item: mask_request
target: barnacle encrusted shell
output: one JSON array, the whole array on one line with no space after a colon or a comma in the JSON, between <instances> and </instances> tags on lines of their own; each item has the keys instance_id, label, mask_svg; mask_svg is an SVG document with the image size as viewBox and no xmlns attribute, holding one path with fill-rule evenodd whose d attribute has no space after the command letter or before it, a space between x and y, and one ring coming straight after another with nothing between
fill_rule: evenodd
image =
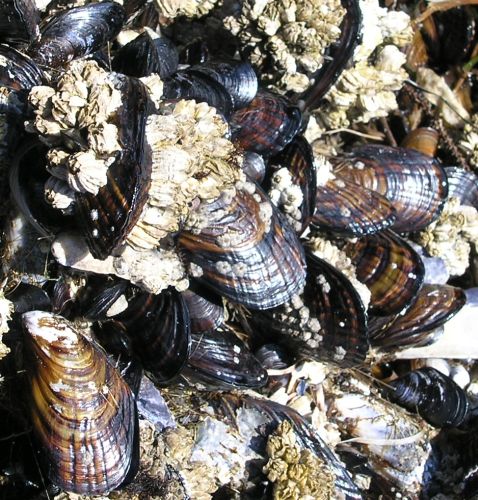
<instances>
[{"instance_id":1,"label":"barnacle encrusted shell","mask_svg":"<svg viewBox=\"0 0 478 500\"><path fill-rule=\"evenodd\" d=\"M313 254L320 258L325 260L330 264L341 271L349 279L353 286L359 294L365 308L367 309L370 302L371 293L367 286L359 281L358 281L355 267L352 263L351 259L347 256L345 252L341 250L331 242L324 238L317 236L315 236L306 241Z\"/></svg>"},{"instance_id":2,"label":"barnacle encrusted shell","mask_svg":"<svg viewBox=\"0 0 478 500\"><path fill-rule=\"evenodd\" d=\"M418 241L426 250L432 256L441 257L445 262L450 274L459 276L465 272L469 265L469 260L471 248L470 244L478 245L478 213L475 208L467 205L461 205L457 198L451 197L446 203L439 218L424 230L418 234Z\"/></svg>"},{"instance_id":3,"label":"barnacle encrusted shell","mask_svg":"<svg viewBox=\"0 0 478 500\"><path fill-rule=\"evenodd\" d=\"M34 87L29 98L36 115L29 128L43 135L43 139L55 145L48 153L49 172L56 178L67 182L63 188L59 182L48 181L47 198L59 209L68 209L72 190L77 193L77 215L86 234L89 250L83 251L84 244L78 241L81 252L74 248L73 240L63 235L54 243L54 254L61 263L87 271L115 274L132 282L153 293L157 293L171 285L183 291L187 286L186 271L179 257L172 248L168 236L178 231L188 218L192 207L203 201L215 201L225 190L246 179L240 168L242 157L227 138L228 124L209 104L187 100L161 103L162 83L157 76L140 81L104 71L92 60L75 63L60 77L57 87ZM89 150L71 151L72 140L81 142L85 136ZM133 126L126 115L132 112L138 113ZM143 94L151 101L147 106ZM106 263L102 267L98 258Z\"/></svg>"},{"instance_id":4,"label":"barnacle encrusted shell","mask_svg":"<svg viewBox=\"0 0 478 500\"><path fill-rule=\"evenodd\" d=\"M25 348L28 361L27 367L30 379L30 408L34 432L41 445L48 468L48 475L53 483L68 491L87 494L102 494L118 487L125 479L135 460L137 442L135 438L137 414L133 395L127 384L102 351L83 336L65 318L40 311L24 313L22 319L25 331Z\"/></svg>"},{"instance_id":5,"label":"barnacle encrusted shell","mask_svg":"<svg viewBox=\"0 0 478 500\"><path fill-rule=\"evenodd\" d=\"M400 11L390 11L379 6L377 0L361 0L360 7L363 18L363 26L361 30L362 41L355 51L351 68L344 71L338 81L326 95L325 102L314 114L308 128L315 127L314 139L326 130L344 127L356 122L366 122L375 117L384 117L392 110L397 108L395 93L400 89L408 75L404 68L406 57L398 50L412 41L412 30L409 15Z\"/></svg>"},{"instance_id":6,"label":"barnacle encrusted shell","mask_svg":"<svg viewBox=\"0 0 478 500\"><path fill-rule=\"evenodd\" d=\"M294 431L290 422L285 420L279 424L275 432L269 436L266 448L269 458L264 470L269 480L274 482L274 500L299 500L305 498L313 498L319 500L326 500L332 497L335 490L335 476L333 472L324 461L308 449L300 449Z\"/></svg>"},{"instance_id":7,"label":"barnacle encrusted shell","mask_svg":"<svg viewBox=\"0 0 478 500\"><path fill-rule=\"evenodd\" d=\"M241 16L227 17L224 21L226 27L239 38L245 50L251 49L251 61L259 67L268 65L269 71L264 71L261 76L263 80L282 90L300 92L305 90L309 84L309 76L319 68L323 61L326 48L340 37L340 24L345 12L340 2L336 0L328 0L319 3L309 0L297 2L289 0L266 0L259 2L247 0L242 3Z\"/></svg>"}]
</instances>

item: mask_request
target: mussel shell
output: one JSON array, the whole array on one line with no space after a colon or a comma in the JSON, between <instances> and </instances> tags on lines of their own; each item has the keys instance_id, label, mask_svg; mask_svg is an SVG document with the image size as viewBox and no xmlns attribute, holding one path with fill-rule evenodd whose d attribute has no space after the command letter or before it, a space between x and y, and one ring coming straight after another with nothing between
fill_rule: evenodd
<instances>
[{"instance_id":1,"label":"mussel shell","mask_svg":"<svg viewBox=\"0 0 478 500\"><path fill-rule=\"evenodd\" d=\"M108 42L114 39L121 29L125 20L125 12L122 6L115 2L106 1L73 8L56 14L41 30L41 38L30 47L30 54L40 64L52 67L63 66L73 59L85 56L99 50Z\"/></svg>"},{"instance_id":2,"label":"mussel shell","mask_svg":"<svg viewBox=\"0 0 478 500\"><path fill-rule=\"evenodd\" d=\"M221 415L235 425L234 415L240 410L247 409L254 410L268 420L267 431L261 432L262 436L267 435L276 428L278 424L286 420L292 425L299 445L302 449L307 449L324 461L327 467L331 469L335 477L335 486L338 494L336 498L344 498L348 500L360 500L362 496L343 464L329 448L316 431L306 420L303 416L290 407L274 402L269 399L260 399L247 394L217 393L211 399L217 414ZM265 440L256 439L256 446L263 445L265 453Z\"/></svg>"},{"instance_id":3,"label":"mussel shell","mask_svg":"<svg viewBox=\"0 0 478 500\"><path fill-rule=\"evenodd\" d=\"M187 74L205 74L220 83L228 91L232 98L233 104L233 108L236 110L246 106L251 102L257 93L258 89L258 78L252 66L249 62L236 61L232 60L228 61L212 61L210 60L202 64L193 66L187 69Z\"/></svg>"},{"instance_id":4,"label":"mussel shell","mask_svg":"<svg viewBox=\"0 0 478 500\"><path fill-rule=\"evenodd\" d=\"M354 52L362 37L362 13L358 0L342 0L341 4L346 9L346 13L342 21L340 28L341 34L339 40L328 48L328 54L321 66L314 74L310 76L311 85L304 92L294 95L294 101L299 105L302 110L313 110L318 108L322 100L325 95L335 83L343 71L350 62L353 56Z\"/></svg>"},{"instance_id":5,"label":"mussel shell","mask_svg":"<svg viewBox=\"0 0 478 500\"><path fill-rule=\"evenodd\" d=\"M192 335L192 343L191 354L187 366L181 375L190 383L204 385L209 389L256 388L264 386L267 381L267 372L247 347L235 334L229 326L223 325L215 331Z\"/></svg>"},{"instance_id":6,"label":"mussel shell","mask_svg":"<svg viewBox=\"0 0 478 500\"><path fill-rule=\"evenodd\" d=\"M121 144L123 148L107 171L107 184L99 189L98 194L82 193L76 193L76 210L75 214L82 232L86 237L90 251L95 258L103 259L112 254L117 247L121 246L140 216L147 197L149 187L148 174L149 166L143 161L144 149L144 134L148 105L148 99L145 87L139 80L117 74L117 80L124 98L123 105L119 111L119 121L118 125ZM97 213L97 217L92 217L92 213Z\"/></svg>"},{"instance_id":7,"label":"mussel shell","mask_svg":"<svg viewBox=\"0 0 478 500\"><path fill-rule=\"evenodd\" d=\"M316 209L317 186L316 171L314 164L314 158L312 148L306 139L302 136L296 136L279 154L271 158L269 163L273 171L277 168L287 168L291 175L293 184L300 186L303 196L303 200L299 209L302 216L302 224L298 234L302 234L309 224Z\"/></svg>"},{"instance_id":8,"label":"mussel shell","mask_svg":"<svg viewBox=\"0 0 478 500\"><path fill-rule=\"evenodd\" d=\"M230 121L233 141L243 149L248 151L252 151L266 156L275 154L282 150L297 134L301 128L302 118L299 109L291 104L285 97L260 90L248 106L240 109L233 114Z\"/></svg>"},{"instance_id":9,"label":"mussel shell","mask_svg":"<svg viewBox=\"0 0 478 500\"><path fill-rule=\"evenodd\" d=\"M19 147L13 160L9 175L9 183L13 201L28 221L40 235L46 238L51 238L55 232L61 227L72 223L71 218L62 215L60 211L54 209L44 199L44 184L49 175L45 169L47 147L39 141L34 139L26 142Z\"/></svg>"},{"instance_id":10,"label":"mussel shell","mask_svg":"<svg viewBox=\"0 0 478 500\"><path fill-rule=\"evenodd\" d=\"M81 309L84 317L91 320L104 320L108 318L108 313L113 305L126 291L128 287L128 282L124 280L112 281L97 280L93 277L91 277L81 297Z\"/></svg>"},{"instance_id":11,"label":"mussel shell","mask_svg":"<svg viewBox=\"0 0 478 500\"><path fill-rule=\"evenodd\" d=\"M384 349L395 349L401 347L419 347L427 344L431 341L435 340L435 336L430 337L428 333L437 328L453 317L466 304L466 295L462 289L446 285L436 285L424 284L419 292L416 300L405 313L390 317L377 318L379 322L374 322L374 318L369 319L370 339L372 346Z\"/></svg>"},{"instance_id":12,"label":"mussel shell","mask_svg":"<svg viewBox=\"0 0 478 500\"><path fill-rule=\"evenodd\" d=\"M113 70L129 76L140 77L148 76L156 72L163 80L172 75L177 69L179 56L176 48L170 40L164 37L158 38L152 38L149 33L145 31L140 35L120 49L113 60L112 65Z\"/></svg>"},{"instance_id":13,"label":"mussel shell","mask_svg":"<svg viewBox=\"0 0 478 500\"><path fill-rule=\"evenodd\" d=\"M415 150L377 145L366 145L355 149L348 154L331 160L336 166L334 173L344 179L354 182L379 193L387 198L393 206L396 212L396 220L392 228L397 232L416 231L421 230L438 218L448 195L448 185L445 171L437 161L430 157Z\"/></svg>"},{"instance_id":14,"label":"mussel shell","mask_svg":"<svg viewBox=\"0 0 478 500\"><path fill-rule=\"evenodd\" d=\"M244 152L244 159L241 167L244 172L248 178L260 184L264 179L266 171L266 165L263 157L257 153L251 152Z\"/></svg>"},{"instance_id":15,"label":"mussel shell","mask_svg":"<svg viewBox=\"0 0 478 500\"><path fill-rule=\"evenodd\" d=\"M223 197L203 206L209 224L198 233L184 230L178 235L178 248L186 259L202 269L202 275L194 279L233 301L254 309L265 309L277 306L287 301L301 290L305 281L305 261L302 246L295 234L258 186L254 195L239 189L231 201ZM255 199L256 195L260 197L260 203ZM226 241L233 236L231 242ZM268 212L265 216L264 209Z\"/></svg>"},{"instance_id":16,"label":"mussel shell","mask_svg":"<svg viewBox=\"0 0 478 500\"><path fill-rule=\"evenodd\" d=\"M344 248L356 267L357 278L367 286L371 292L370 311L377 315L388 315L401 313L415 301L424 279L425 271L424 266L418 253L402 238L389 229L379 233L367 236L354 243L349 244Z\"/></svg>"},{"instance_id":17,"label":"mussel shell","mask_svg":"<svg viewBox=\"0 0 478 500\"><path fill-rule=\"evenodd\" d=\"M168 289L157 295L139 292L131 298L127 309L114 317L110 328L123 329L130 339L132 352L141 362L145 370L149 372L156 382L162 384L170 381L181 372L190 355L191 341L189 313L185 302L180 293L173 289Z\"/></svg>"},{"instance_id":18,"label":"mussel shell","mask_svg":"<svg viewBox=\"0 0 478 500\"><path fill-rule=\"evenodd\" d=\"M118 487L135 472L139 451L137 436L137 414L133 395L115 367L110 363L103 351L73 329L71 324L62 317L34 310L22 316L25 332L25 348L28 361L27 368L30 379L30 406L34 432L44 455L48 476L53 483L65 490L81 494L104 494Z\"/></svg>"},{"instance_id":19,"label":"mussel shell","mask_svg":"<svg viewBox=\"0 0 478 500\"><path fill-rule=\"evenodd\" d=\"M171 77L165 80L163 90L163 97L166 99L189 99L198 102L205 102L217 110L228 119L230 117L233 109L233 100L227 89L219 82L206 74L198 73L190 73L185 70L176 73Z\"/></svg>"},{"instance_id":20,"label":"mussel shell","mask_svg":"<svg viewBox=\"0 0 478 500\"><path fill-rule=\"evenodd\" d=\"M449 377L435 369L429 367L410 372L406 375L387 383L393 388L386 393L390 399L411 411L417 411L427 422L436 427L453 427L458 426L464 422L468 415L469 403L466 393Z\"/></svg>"},{"instance_id":21,"label":"mussel shell","mask_svg":"<svg viewBox=\"0 0 478 500\"><path fill-rule=\"evenodd\" d=\"M296 310L289 305L254 314L249 320L252 328L258 330L271 341L288 346L289 350L302 357L334 362L342 366L354 366L364 361L369 347L365 308L357 292L346 276L325 261L307 251L307 276L305 288L301 299L310 317L318 320L321 329L316 333L322 337L317 347L311 347L307 340L309 328L301 324L301 309Z\"/></svg>"},{"instance_id":22,"label":"mussel shell","mask_svg":"<svg viewBox=\"0 0 478 500\"><path fill-rule=\"evenodd\" d=\"M336 179L328 182L323 186L317 186L316 208L312 220L312 225L324 229L330 230L340 234L351 236L363 236L381 231L392 225L396 219L395 210L390 202L383 196L376 192L344 179Z\"/></svg>"},{"instance_id":23,"label":"mussel shell","mask_svg":"<svg viewBox=\"0 0 478 500\"><path fill-rule=\"evenodd\" d=\"M449 198L454 197L459 199L461 204L472 206L478 209L478 179L475 173L463 169L459 167L450 166L444 168L447 176L449 188Z\"/></svg>"},{"instance_id":24,"label":"mussel shell","mask_svg":"<svg viewBox=\"0 0 478 500\"><path fill-rule=\"evenodd\" d=\"M39 13L34 0L0 0L0 41L12 44L28 43L34 39L39 35L39 30L38 26L40 19Z\"/></svg>"},{"instance_id":25,"label":"mussel shell","mask_svg":"<svg viewBox=\"0 0 478 500\"><path fill-rule=\"evenodd\" d=\"M433 158L435 157L437 151L439 135L438 131L429 127L420 127L409 132L402 142L401 147L414 149Z\"/></svg>"},{"instance_id":26,"label":"mussel shell","mask_svg":"<svg viewBox=\"0 0 478 500\"><path fill-rule=\"evenodd\" d=\"M208 291L202 289L197 293L190 289L181 293L189 312L191 329L191 334L198 334L215 330L224 322L224 307L221 301L221 298Z\"/></svg>"},{"instance_id":27,"label":"mussel shell","mask_svg":"<svg viewBox=\"0 0 478 500\"><path fill-rule=\"evenodd\" d=\"M47 78L41 69L37 66L35 62L26 55L8 46L0 44L0 59L2 63L0 66L0 85L15 90L28 90L37 85L46 84Z\"/></svg>"}]
</instances>

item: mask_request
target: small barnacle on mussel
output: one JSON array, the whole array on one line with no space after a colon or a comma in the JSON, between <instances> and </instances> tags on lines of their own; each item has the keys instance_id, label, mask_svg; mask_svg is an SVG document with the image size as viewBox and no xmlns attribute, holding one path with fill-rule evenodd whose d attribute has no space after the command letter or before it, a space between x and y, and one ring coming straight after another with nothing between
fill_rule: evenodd
<instances>
[{"instance_id":1,"label":"small barnacle on mussel","mask_svg":"<svg viewBox=\"0 0 478 500\"><path fill-rule=\"evenodd\" d=\"M62 317L39 311L24 313L22 318L25 331L25 352L29 377L30 412L35 436L42 450L47 475L53 483L65 490L83 494L104 494L118 487L135 474L137 465L138 453L136 408L132 392L101 349L87 339Z\"/></svg>"},{"instance_id":2,"label":"small barnacle on mussel","mask_svg":"<svg viewBox=\"0 0 478 500\"><path fill-rule=\"evenodd\" d=\"M415 411L430 424L437 427L455 427L464 423L468 417L469 401L466 392L453 381L450 377L431 367L416 370L388 383L392 388L385 391L390 399L411 411Z\"/></svg>"}]
</instances>

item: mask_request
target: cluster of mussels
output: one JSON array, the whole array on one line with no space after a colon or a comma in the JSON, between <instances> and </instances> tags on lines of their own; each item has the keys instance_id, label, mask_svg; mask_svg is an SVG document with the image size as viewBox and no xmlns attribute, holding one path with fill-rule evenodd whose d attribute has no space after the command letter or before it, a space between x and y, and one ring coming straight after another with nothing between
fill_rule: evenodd
<instances>
[{"instance_id":1,"label":"cluster of mussels","mask_svg":"<svg viewBox=\"0 0 478 500\"><path fill-rule=\"evenodd\" d=\"M444 206L451 207L467 242L478 241L478 183L473 172L443 165L435 158L434 131L417 128L401 147L362 143L339 155L316 155L304 135L308 118L351 58L360 34L360 9L355 1L344 0L337 20L342 33L318 66L301 52L301 92L284 96L262 86L260 72L281 71L280 50L267 70L267 56L254 69L246 49L254 45L254 28L274 40L283 11L267 2L268 24L249 22L246 48L219 23L246 8L254 12L251 2L223 2L205 23L215 36L182 40L184 23L193 2L108 1L77 6L57 1L40 10L32 0L0 0L0 144L4 226L0 331L4 332L1 413L12 432L0 482L9 497L73 494L115 496L126 487L126 498L354 498L403 495L416 499L435 480L452 444L433 428L458 428L455 446L472 450L476 417L474 402L452 375L423 364L411 371L408 352L436 345L445 324L465 306L468 294L429 271L436 262L416 243L440 242L452 226L440 221ZM476 452L461 461L462 496L476 494ZM29 438L40 480L15 458L21 435ZM154 457L145 465L146 420L154 423ZM332 451L331 425L351 440ZM280 40L289 40L305 23L307 10ZM17 383L29 397L13 405ZM199 2L199 16L210 10L215 2ZM437 436L445 442L433 454L431 442ZM160 473L151 469L154 460L161 461Z\"/></svg>"}]
</instances>

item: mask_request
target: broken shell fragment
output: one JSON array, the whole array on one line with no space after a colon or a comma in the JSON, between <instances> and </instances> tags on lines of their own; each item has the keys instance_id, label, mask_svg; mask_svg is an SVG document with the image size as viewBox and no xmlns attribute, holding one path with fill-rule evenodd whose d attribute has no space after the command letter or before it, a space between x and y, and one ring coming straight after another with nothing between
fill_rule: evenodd
<instances>
[{"instance_id":1,"label":"broken shell fragment","mask_svg":"<svg viewBox=\"0 0 478 500\"><path fill-rule=\"evenodd\" d=\"M134 477L137 457L137 417L134 399L130 389L102 350L84 337L65 318L40 311L33 311L24 314L22 318L25 334L25 346L30 384L30 407L34 433L43 452L49 478L62 489L81 494L104 494L120 486L128 476Z\"/></svg>"}]
</instances>

